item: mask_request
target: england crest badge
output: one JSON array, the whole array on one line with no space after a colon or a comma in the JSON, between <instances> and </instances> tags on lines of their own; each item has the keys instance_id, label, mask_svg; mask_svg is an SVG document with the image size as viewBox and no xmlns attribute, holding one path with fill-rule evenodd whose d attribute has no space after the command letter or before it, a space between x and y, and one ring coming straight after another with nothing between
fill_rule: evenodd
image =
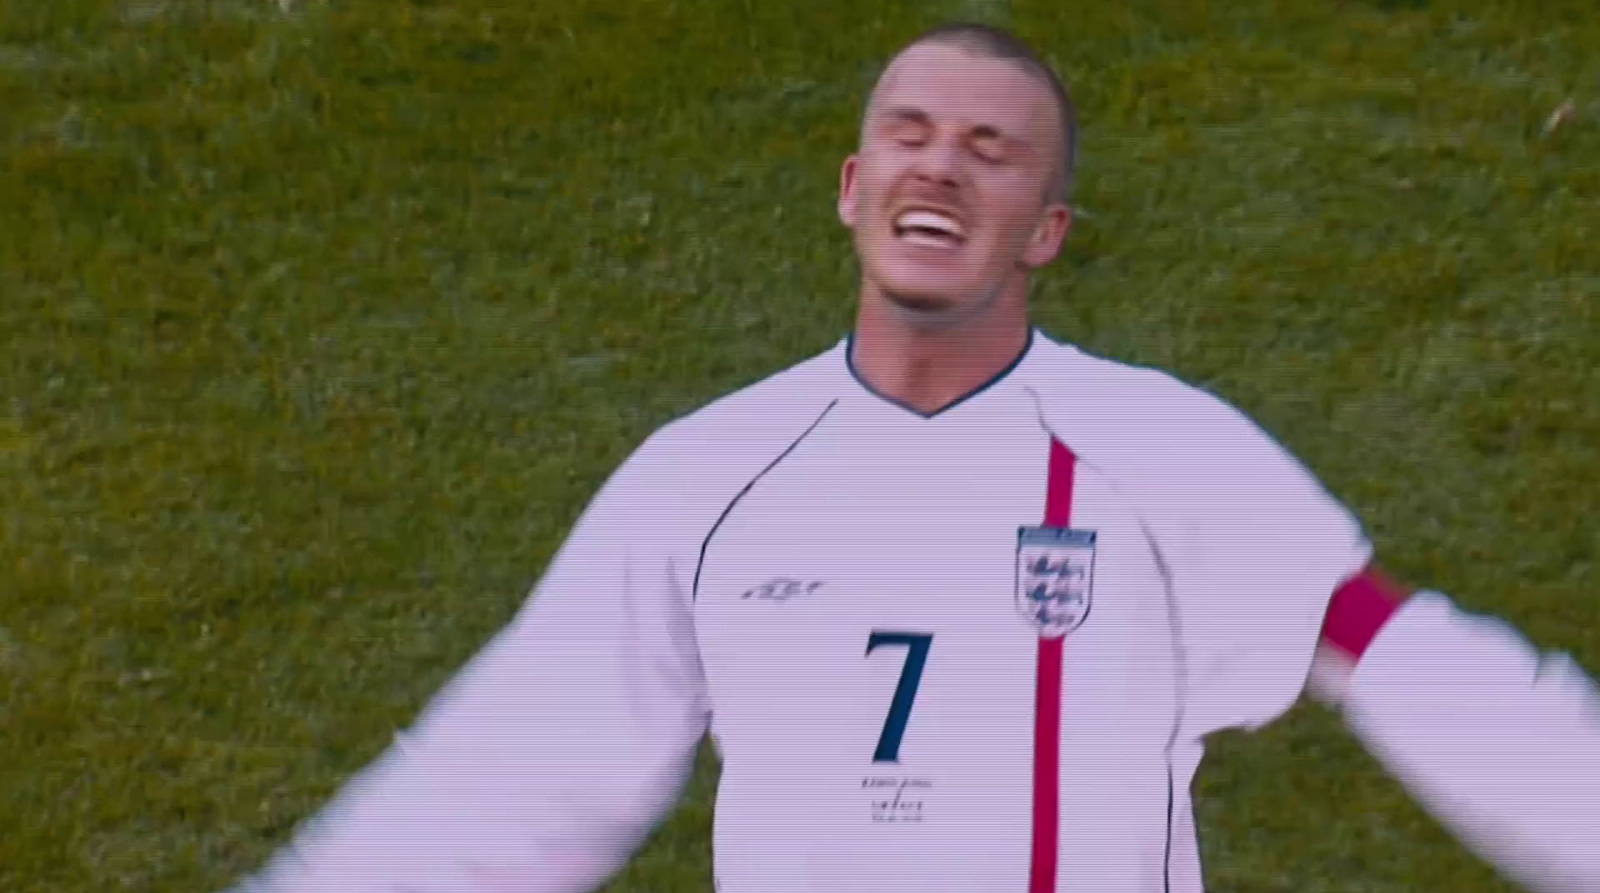
<instances>
[{"instance_id":1,"label":"england crest badge","mask_svg":"<svg viewBox=\"0 0 1600 893\"><path fill-rule=\"evenodd\" d=\"M1025 527L1019 528L1016 564L1015 604L1020 614L1034 624L1042 638L1060 638L1081 626L1091 610L1096 539L1096 531L1056 527Z\"/></svg>"}]
</instances>

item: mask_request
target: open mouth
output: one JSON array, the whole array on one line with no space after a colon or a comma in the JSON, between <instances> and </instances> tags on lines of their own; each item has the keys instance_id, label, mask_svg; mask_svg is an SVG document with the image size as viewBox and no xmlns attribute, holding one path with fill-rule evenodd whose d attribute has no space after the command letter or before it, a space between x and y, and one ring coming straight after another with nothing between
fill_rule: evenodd
<instances>
[{"instance_id":1,"label":"open mouth","mask_svg":"<svg viewBox=\"0 0 1600 893\"><path fill-rule=\"evenodd\" d=\"M909 244L942 249L952 249L958 247L966 241L966 232L960 221L944 213L926 209L911 209L902 212L894 218L894 233L896 238Z\"/></svg>"}]
</instances>

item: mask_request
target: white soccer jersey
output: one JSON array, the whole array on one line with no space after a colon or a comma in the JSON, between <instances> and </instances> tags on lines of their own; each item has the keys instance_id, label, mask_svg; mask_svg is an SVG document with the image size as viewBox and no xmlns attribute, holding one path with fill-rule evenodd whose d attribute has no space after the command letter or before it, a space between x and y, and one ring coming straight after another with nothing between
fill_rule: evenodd
<instances>
[{"instance_id":1,"label":"white soccer jersey","mask_svg":"<svg viewBox=\"0 0 1600 893\"><path fill-rule=\"evenodd\" d=\"M1285 712L1302 692L1330 595L1371 558L1361 526L1278 444L1225 402L1162 373L1094 357L1035 332L1022 359L979 392L930 418L876 395L851 373L849 341L658 430L611 478L578 523L518 618L458 676L387 756L357 780L262 878L266 890L351 893L591 890L620 865L674 803L708 728L723 758L713 844L719 893L881 893L886 890L1093 893L1199 893L1201 877L1189 792L1208 732L1261 726Z\"/></svg>"}]
</instances>

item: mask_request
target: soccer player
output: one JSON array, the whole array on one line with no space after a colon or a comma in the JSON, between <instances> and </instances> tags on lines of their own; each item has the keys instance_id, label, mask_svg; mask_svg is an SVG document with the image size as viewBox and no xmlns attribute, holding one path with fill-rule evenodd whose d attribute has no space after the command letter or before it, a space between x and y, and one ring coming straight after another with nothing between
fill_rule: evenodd
<instances>
[{"instance_id":1,"label":"soccer player","mask_svg":"<svg viewBox=\"0 0 1600 893\"><path fill-rule=\"evenodd\" d=\"M1465 613L1439 591L1406 592L1379 572L1360 523L1275 441L1225 402L1162 373L1093 356L1034 330L1027 309L1029 273L1055 258L1069 227L1075 113L1051 70L1008 33L964 25L923 35L892 61L868 102L858 151L843 163L838 213L853 235L862 270L857 325L836 347L659 429L629 457L597 494L514 621L467 665L409 729L241 890L291 893L585 893L619 869L674 804L708 730L723 760L714 831L716 888L723 893L973 892L1196 893L1203 888L1189 790L1211 732L1264 727L1309 690L1335 706L1380 762L1467 845L1531 890L1600 891L1600 694L1568 658L1542 653L1501 622Z\"/></svg>"}]
</instances>

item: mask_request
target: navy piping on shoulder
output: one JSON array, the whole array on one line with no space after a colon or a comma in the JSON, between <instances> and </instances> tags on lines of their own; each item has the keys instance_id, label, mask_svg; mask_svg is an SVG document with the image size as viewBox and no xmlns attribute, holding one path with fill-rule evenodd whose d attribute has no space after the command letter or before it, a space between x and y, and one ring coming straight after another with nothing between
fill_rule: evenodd
<instances>
[{"instance_id":1,"label":"navy piping on shoulder","mask_svg":"<svg viewBox=\"0 0 1600 893\"><path fill-rule=\"evenodd\" d=\"M1175 813L1175 773L1173 763L1173 753L1185 719L1188 690L1187 655L1183 638L1181 616L1172 592L1168 567L1157 550L1157 560L1167 584L1165 587L1173 655L1175 698L1176 704L1172 727L1165 750L1168 792L1166 837L1164 861L1164 893L1171 893L1171 868ZM1147 539L1153 550L1156 542L1146 530Z\"/></svg>"},{"instance_id":2,"label":"navy piping on shoulder","mask_svg":"<svg viewBox=\"0 0 1600 893\"><path fill-rule=\"evenodd\" d=\"M1170 750L1167 755L1167 823L1163 871L1164 893L1171 893L1171 868L1175 803L1175 791L1174 770Z\"/></svg>"},{"instance_id":3,"label":"navy piping on shoulder","mask_svg":"<svg viewBox=\"0 0 1600 893\"><path fill-rule=\"evenodd\" d=\"M981 385L934 412L924 413L895 398L885 395L875 389L858 373L853 361L855 334L852 330L847 337L845 361L849 373L863 389L879 399L924 419L931 419L948 412L991 389L1009 376L1031 352L1035 337L1035 329L1030 326L1026 343L1021 351L1007 366Z\"/></svg>"},{"instance_id":4,"label":"navy piping on shoulder","mask_svg":"<svg viewBox=\"0 0 1600 893\"><path fill-rule=\"evenodd\" d=\"M813 422L775 458L741 488L725 507L702 541L691 590L691 602L697 601L698 587L710 541L734 508L753 487L768 473L793 452L821 423L838 404L839 398L834 398L823 409Z\"/></svg>"}]
</instances>

